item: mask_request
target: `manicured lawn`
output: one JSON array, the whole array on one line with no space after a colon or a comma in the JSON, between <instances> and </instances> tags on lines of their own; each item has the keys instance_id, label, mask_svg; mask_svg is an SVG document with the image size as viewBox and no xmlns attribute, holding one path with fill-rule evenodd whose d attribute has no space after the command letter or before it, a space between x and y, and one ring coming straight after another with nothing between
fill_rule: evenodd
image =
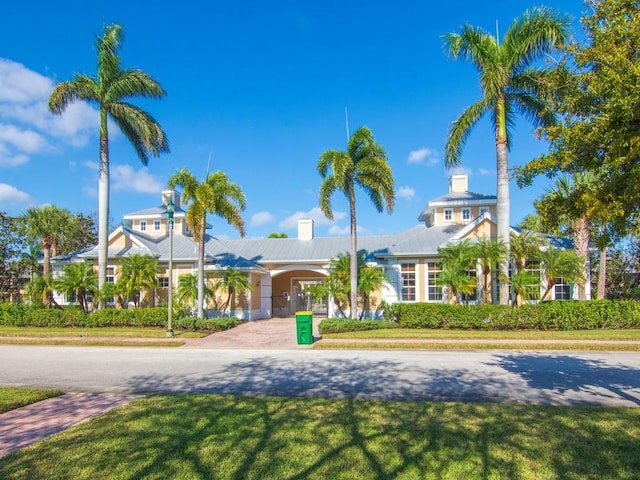
<instances>
[{"instance_id":1,"label":"manicured lawn","mask_svg":"<svg viewBox=\"0 0 640 480\"><path fill-rule=\"evenodd\" d=\"M388 350L392 349L413 350L537 350L606 351L626 351L636 352L640 351L640 344L628 344L618 343L614 344L596 343L567 343L533 342L527 343L515 341L507 342L468 342L462 341L452 342L431 342L427 340L418 342L379 340L374 339L370 341L361 341L351 340L330 342L330 340L314 343L313 349L336 350L364 350L381 349Z\"/></svg>"},{"instance_id":2,"label":"manicured lawn","mask_svg":"<svg viewBox=\"0 0 640 480\"><path fill-rule=\"evenodd\" d=\"M0 413L4 412L43 400L47 398L54 397L62 394L62 392L55 390L49 390L25 388L7 387L0 387Z\"/></svg>"},{"instance_id":3,"label":"manicured lawn","mask_svg":"<svg viewBox=\"0 0 640 480\"><path fill-rule=\"evenodd\" d=\"M640 409L623 409L548 407L516 405L266 398L197 395L147 397L57 435L0 460L0 477L4 479L47 478L93 479L97 478L264 479L553 479L633 479L640 473Z\"/></svg>"},{"instance_id":4,"label":"manicured lawn","mask_svg":"<svg viewBox=\"0 0 640 480\"><path fill-rule=\"evenodd\" d=\"M156 328L128 327L112 327L78 328L73 327L67 328L27 327L18 327L0 326L0 337L80 337L81 334L84 338L105 337L144 338L166 338L166 329ZM206 333L189 331L176 330L173 335L178 338L200 338L206 336Z\"/></svg>"},{"instance_id":5,"label":"manicured lawn","mask_svg":"<svg viewBox=\"0 0 640 480\"><path fill-rule=\"evenodd\" d=\"M499 331L458 330L418 329L383 329L357 332L350 332L335 334L325 334L322 338L363 339L373 338L378 339L472 339L488 340L492 339L533 340L599 340L603 341L614 340L620 341L627 340L633 340L640 341L640 329L590 330L564 331L535 331L529 330Z\"/></svg>"}]
</instances>

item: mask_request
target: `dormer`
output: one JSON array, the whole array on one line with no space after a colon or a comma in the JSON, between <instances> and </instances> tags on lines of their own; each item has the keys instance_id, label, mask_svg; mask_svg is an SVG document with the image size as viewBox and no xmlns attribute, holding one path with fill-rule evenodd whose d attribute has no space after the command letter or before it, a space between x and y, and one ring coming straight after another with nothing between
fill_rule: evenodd
<instances>
[{"instance_id":1,"label":"dormer","mask_svg":"<svg viewBox=\"0 0 640 480\"><path fill-rule=\"evenodd\" d=\"M438 225L444 225L467 224L487 212L495 217L496 211L497 198L493 195L480 194L468 191L468 175L458 174L451 176L449 180L449 192L428 202L418 218L419 221L425 222L426 226L430 227Z\"/></svg>"},{"instance_id":2,"label":"dormer","mask_svg":"<svg viewBox=\"0 0 640 480\"><path fill-rule=\"evenodd\" d=\"M185 221L185 212L182 208L181 203L181 196L180 192L169 190L161 191L161 206L151 208L134 212L124 215L124 220L130 221L132 230L151 237L160 237L168 235L168 223L167 204L171 198L174 204L174 235L184 235L189 233Z\"/></svg>"}]
</instances>

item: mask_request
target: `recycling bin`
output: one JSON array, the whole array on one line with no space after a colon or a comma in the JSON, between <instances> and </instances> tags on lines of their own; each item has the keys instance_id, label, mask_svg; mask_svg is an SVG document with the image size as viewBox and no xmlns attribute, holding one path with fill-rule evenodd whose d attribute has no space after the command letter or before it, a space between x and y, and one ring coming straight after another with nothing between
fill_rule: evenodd
<instances>
[{"instance_id":1,"label":"recycling bin","mask_svg":"<svg viewBox=\"0 0 640 480\"><path fill-rule=\"evenodd\" d=\"M299 311L295 313L296 322L297 340L297 345L307 345L313 343L312 324L312 320L313 312L309 311Z\"/></svg>"}]
</instances>

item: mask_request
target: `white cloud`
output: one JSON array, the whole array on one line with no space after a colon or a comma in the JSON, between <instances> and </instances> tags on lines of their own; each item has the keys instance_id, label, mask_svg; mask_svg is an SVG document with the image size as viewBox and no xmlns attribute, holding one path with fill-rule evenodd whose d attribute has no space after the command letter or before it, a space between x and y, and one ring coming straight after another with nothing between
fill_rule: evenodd
<instances>
[{"instance_id":1,"label":"white cloud","mask_svg":"<svg viewBox=\"0 0 640 480\"><path fill-rule=\"evenodd\" d=\"M98 191L96 187L87 185L82 186L82 193L86 196L94 198L98 198Z\"/></svg>"},{"instance_id":2,"label":"white cloud","mask_svg":"<svg viewBox=\"0 0 640 480\"><path fill-rule=\"evenodd\" d=\"M135 170L131 165L119 165L115 166L111 166L111 172L112 186L114 191L133 191L139 193L147 193L158 194L163 188L163 184L157 177L149 173L146 167Z\"/></svg>"},{"instance_id":3,"label":"white cloud","mask_svg":"<svg viewBox=\"0 0 640 480\"><path fill-rule=\"evenodd\" d=\"M0 202L7 203L28 203L31 199L30 195L24 192L19 190L15 187L4 183L0 183Z\"/></svg>"},{"instance_id":4,"label":"white cloud","mask_svg":"<svg viewBox=\"0 0 640 480\"><path fill-rule=\"evenodd\" d=\"M425 163L430 166L435 166L438 162L438 156L436 151L428 148L422 147L421 149L414 150L409 153L408 159L408 163L413 163L418 164Z\"/></svg>"},{"instance_id":5,"label":"white cloud","mask_svg":"<svg viewBox=\"0 0 640 480\"><path fill-rule=\"evenodd\" d=\"M478 171L479 175L482 176L488 176L492 174L492 170L491 170L484 168L479 168Z\"/></svg>"},{"instance_id":6,"label":"white cloud","mask_svg":"<svg viewBox=\"0 0 640 480\"><path fill-rule=\"evenodd\" d=\"M318 226L323 226L332 225L336 222L346 218L346 212L333 212L334 220L331 220L326 217L319 207L313 207L312 209L306 212L302 211L298 211L279 223L279 227L285 229L292 229L297 227L297 223L300 218L310 218L314 220L314 224Z\"/></svg>"},{"instance_id":7,"label":"white cloud","mask_svg":"<svg viewBox=\"0 0 640 480\"><path fill-rule=\"evenodd\" d=\"M6 59L0 58L0 150L5 161L0 161L0 166L15 166L28 162L28 155L46 152L60 142L79 147L87 144L91 135L98 131L98 111L84 102L71 103L61 115L52 115L48 109L48 99L54 87L54 80L29 69L22 64Z\"/></svg>"},{"instance_id":8,"label":"white cloud","mask_svg":"<svg viewBox=\"0 0 640 480\"><path fill-rule=\"evenodd\" d=\"M274 216L270 213L266 211L254 214L251 218L250 223L251 226L260 226L269 224L273 222Z\"/></svg>"},{"instance_id":9,"label":"white cloud","mask_svg":"<svg viewBox=\"0 0 640 480\"><path fill-rule=\"evenodd\" d=\"M396 196L399 196L398 197L409 201L412 200L415 195L415 189L412 188L408 186L406 186L398 189L397 193L396 191Z\"/></svg>"},{"instance_id":10,"label":"white cloud","mask_svg":"<svg viewBox=\"0 0 640 480\"><path fill-rule=\"evenodd\" d=\"M350 235L350 226L341 227L337 225L332 225L328 230L329 235L337 236L341 236ZM366 229L356 225L356 230L358 234L366 233Z\"/></svg>"},{"instance_id":11,"label":"white cloud","mask_svg":"<svg viewBox=\"0 0 640 480\"><path fill-rule=\"evenodd\" d=\"M91 161L87 161L83 163L88 168L95 171L99 171L99 163L97 162Z\"/></svg>"}]
</instances>

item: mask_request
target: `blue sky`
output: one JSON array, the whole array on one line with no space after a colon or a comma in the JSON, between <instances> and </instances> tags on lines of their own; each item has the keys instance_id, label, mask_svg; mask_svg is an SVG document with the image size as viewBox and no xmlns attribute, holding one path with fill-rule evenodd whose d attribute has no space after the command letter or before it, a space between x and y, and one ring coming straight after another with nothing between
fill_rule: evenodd
<instances>
[{"instance_id":1,"label":"blue sky","mask_svg":"<svg viewBox=\"0 0 640 480\"><path fill-rule=\"evenodd\" d=\"M63 117L54 117L47 112L46 100L56 82L70 79L75 72L95 75L94 34L101 34L104 24L121 23L127 30L122 52L123 66L145 69L168 90L167 98L140 104L161 123L171 142L171 153L152 159L145 169L124 137L111 128L111 212L114 224L126 213L157 205L169 177L184 166L202 180L207 170L222 170L243 189L248 199L244 217L249 237L262 237L275 230L295 237L297 217L314 217L317 235L348 235L348 203L338 194L333 198L334 222L319 214L317 194L321 179L315 168L323 150L346 148L345 111L347 107L350 131L366 124L386 150L396 183L396 207L391 215L377 213L366 197L358 196L358 224L361 234L395 233L414 226L426 201L447 192L449 172L444 166L443 153L449 122L481 96L476 72L471 65L445 57L441 36L469 22L495 33L496 21L503 32L522 11L540 3L520 0L427 2L423 0L382 1L348 0L302 1L175 2L143 0L89 2L22 1L4 4L0 22L0 210L18 216L27 206L52 204L87 214L97 211L98 114L95 109L83 104L73 105ZM463 171L470 175L470 191L495 195L495 150L490 126L485 120L475 128L462 155ZM509 165L521 165L546 150L546 144L533 138L531 126L522 118L514 131ZM525 190L511 185L511 224L515 224L533 210L532 202L551 184L544 177ZM581 0L555 0L542 3L574 18L574 32L579 32L578 18L586 9ZM214 216L212 234L226 238L238 238L234 230Z\"/></svg>"}]
</instances>

